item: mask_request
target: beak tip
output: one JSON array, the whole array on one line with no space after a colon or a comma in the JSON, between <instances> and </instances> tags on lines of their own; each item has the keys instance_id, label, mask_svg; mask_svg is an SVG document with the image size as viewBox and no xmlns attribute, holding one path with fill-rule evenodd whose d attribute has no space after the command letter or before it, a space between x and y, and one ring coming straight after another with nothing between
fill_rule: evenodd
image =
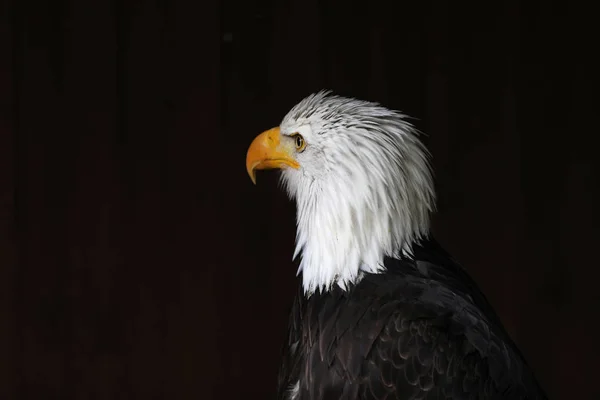
<instances>
[{"instance_id":1,"label":"beak tip","mask_svg":"<svg viewBox=\"0 0 600 400\"><path fill-rule=\"evenodd\" d=\"M252 163L247 161L246 165L247 171L248 174L253 184L256 185L256 164L258 163Z\"/></svg>"}]
</instances>

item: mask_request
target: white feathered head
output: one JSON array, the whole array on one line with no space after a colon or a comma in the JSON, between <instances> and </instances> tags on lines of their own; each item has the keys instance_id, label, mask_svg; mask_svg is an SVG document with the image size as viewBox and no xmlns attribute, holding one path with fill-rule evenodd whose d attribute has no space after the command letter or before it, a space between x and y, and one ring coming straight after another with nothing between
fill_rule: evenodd
<instances>
[{"instance_id":1,"label":"white feathered head","mask_svg":"<svg viewBox=\"0 0 600 400\"><path fill-rule=\"evenodd\" d=\"M415 241L429 233L430 215L435 206L435 194L428 153L418 138L418 132L405 119L404 115L371 102L336 96L324 91L309 96L293 107L283 119L280 126L264 132L253 141L247 153L247 170L252 180L256 183L256 169L281 168L281 180L289 195L297 204L297 231L295 256L301 255L299 272L302 272L304 291L309 294L317 290L328 290L334 283L343 288L358 281L364 272L375 273L384 271L383 262L385 256L397 257L410 253L411 246Z\"/></svg>"}]
</instances>

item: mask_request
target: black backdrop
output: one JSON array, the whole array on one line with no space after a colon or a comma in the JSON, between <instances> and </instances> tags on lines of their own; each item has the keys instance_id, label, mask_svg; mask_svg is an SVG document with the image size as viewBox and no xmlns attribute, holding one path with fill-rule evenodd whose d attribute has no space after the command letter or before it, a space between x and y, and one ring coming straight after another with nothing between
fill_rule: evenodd
<instances>
[{"instance_id":1,"label":"black backdrop","mask_svg":"<svg viewBox=\"0 0 600 400\"><path fill-rule=\"evenodd\" d=\"M571 2L436 2L300 0L45 1L11 0L0 2L0 216L0 399L231 399L255 395L268 398L273 392L280 345L293 291L295 268L290 262L294 238L294 207L277 188L274 174L263 174L254 188L244 170L246 148L256 134L277 124L290 106L312 91L327 87L341 94L378 101L416 117L433 155L440 201L434 227L438 238L468 269L483 288L553 399L600 399L597 379L599 298L596 247L598 165L592 140L597 133L594 103L594 13Z\"/></svg>"}]
</instances>

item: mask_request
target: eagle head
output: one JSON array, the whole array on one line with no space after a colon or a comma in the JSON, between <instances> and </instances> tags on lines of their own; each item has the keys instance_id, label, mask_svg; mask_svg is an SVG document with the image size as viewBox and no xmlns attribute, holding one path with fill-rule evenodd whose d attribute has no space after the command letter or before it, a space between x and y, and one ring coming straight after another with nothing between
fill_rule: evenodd
<instances>
[{"instance_id":1,"label":"eagle head","mask_svg":"<svg viewBox=\"0 0 600 400\"><path fill-rule=\"evenodd\" d=\"M380 273L384 271L384 257L410 256L412 244L429 233L430 215L435 206L435 193L428 152L419 139L418 132L400 112L388 109L376 103L333 95L327 91L321 91L305 98L291 109L278 126L264 132L255 138L247 152L246 167L252 181L256 184L256 170L280 168L282 184L289 196L297 202L297 228L295 257L301 256L298 273L302 273L303 287L307 295L317 290L329 290L335 283L344 289L358 282L365 273Z\"/></svg>"}]
</instances>

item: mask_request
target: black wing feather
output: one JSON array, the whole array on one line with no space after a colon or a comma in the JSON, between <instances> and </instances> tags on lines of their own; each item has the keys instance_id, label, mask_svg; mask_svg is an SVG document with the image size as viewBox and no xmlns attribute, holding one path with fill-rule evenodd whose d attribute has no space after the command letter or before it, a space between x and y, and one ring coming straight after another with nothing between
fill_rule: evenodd
<instances>
[{"instance_id":1,"label":"black wing feather","mask_svg":"<svg viewBox=\"0 0 600 400\"><path fill-rule=\"evenodd\" d=\"M496 314L469 276L431 239L414 249L414 257L407 259L390 259L386 261L387 273L367 276L348 291L336 289L305 298L300 288L291 312L288 342L285 347L280 371L278 399L289 399L290 388L299 383L296 399L326 400L441 399L546 399L524 359L502 326Z\"/></svg>"}]
</instances>

